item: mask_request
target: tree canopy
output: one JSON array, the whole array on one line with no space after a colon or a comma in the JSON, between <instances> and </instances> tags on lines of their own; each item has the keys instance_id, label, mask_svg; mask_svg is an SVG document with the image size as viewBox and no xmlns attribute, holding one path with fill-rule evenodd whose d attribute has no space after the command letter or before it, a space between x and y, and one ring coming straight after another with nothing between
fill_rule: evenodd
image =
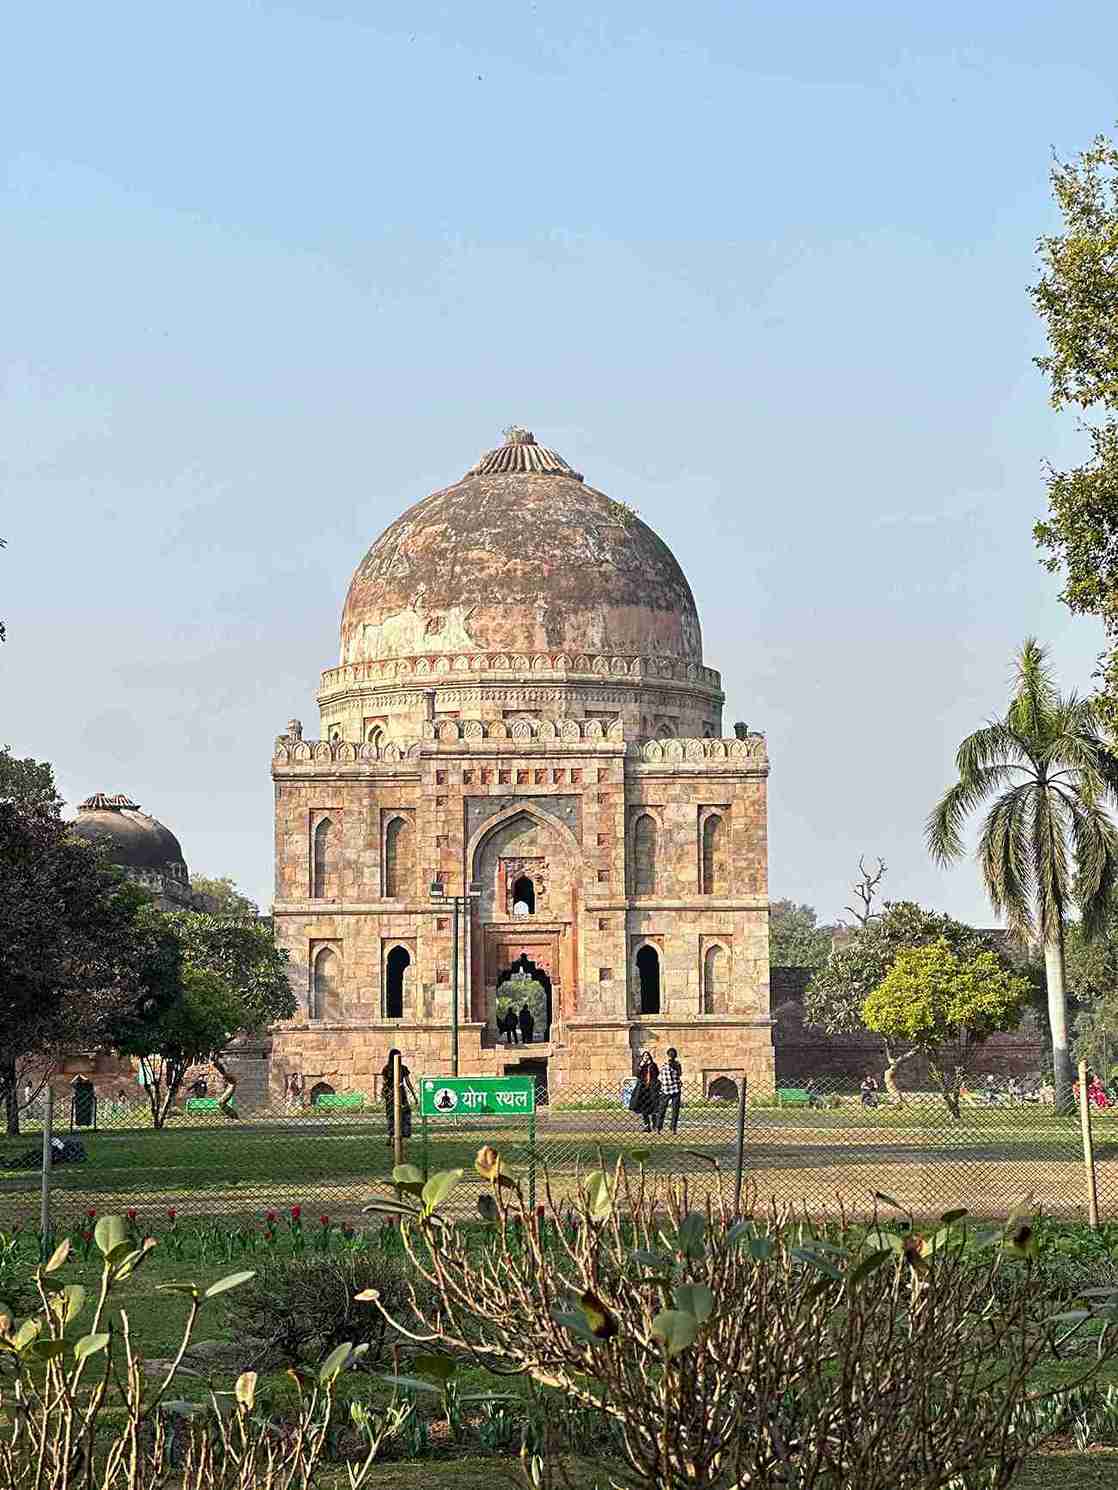
<instances>
[{"instance_id":1,"label":"tree canopy","mask_svg":"<svg viewBox=\"0 0 1118 1490\"><path fill-rule=\"evenodd\" d=\"M13 756L10 745L4 745L0 750L0 801L10 801L25 810L41 809L57 815L64 804L57 790L52 766L47 762L41 762L29 757L20 759Z\"/></svg>"},{"instance_id":2,"label":"tree canopy","mask_svg":"<svg viewBox=\"0 0 1118 1490\"><path fill-rule=\"evenodd\" d=\"M195 893L205 896L210 903L210 909L213 914L238 917L255 917L260 915L259 905L243 893L229 876L213 877L192 873L190 877L190 886Z\"/></svg>"},{"instance_id":3,"label":"tree canopy","mask_svg":"<svg viewBox=\"0 0 1118 1490\"><path fill-rule=\"evenodd\" d=\"M958 1035L964 1029L970 1041L981 1042L997 1031L1015 1027L1031 992L1028 979L1008 971L993 951L968 948L959 956L943 937L929 944L901 949L881 982L867 996L861 1014L866 1027L898 1049L906 1048L925 1057L949 1111L958 1119L965 1062L944 1058L949 1046L958 1051Z\"/></svg>"},{"instance_id":4,"label":"tree canopy","mask_svg":"<svg viewBox=\"0 0 1118 1490\"><path fill-rule=\"evenodd\" d=\"M1051 174L1053 194L1062 219L1061 230L1038 240L1041 275L1029 292L1046 329L1049 351L1035 361L1049 379L1053 407L1088 411L1094 421L1084 425L1088 448L1085 460L1072 468L1048 472L1048 518L1036 525L1035 535L1050 569L1063 573L1063 599L1072 611L1100 616L1112 644L1104 660L1103 704L1112 725L1118 720L1118 439L1118 146L1100 135L1075 160L1057 163Z\"/></svg>"},{"instance_id":5,"label":"tree canopy","mask_svg":"<svg viewBox=\"0 0 1118 1490\"><path fill-rule=\"evenodd\" d=\"M149 1027L123 1029L115 1042L124 1053L142 1058L154 1125L161 1128L191 1066L211 1063L226 1080L225 1106L229 1104L235 1084L222 1059L225 1048L233 1038L255 1034L295 1013L298 1005L289 981L287 952L275 945L270 927L262 921L233 920L222 915L176 912L161 917L179 949L183 969L177 998Z\"/></svg>"},{"instance_id":6,"label":"tree canopy","mask_svg":"<svg viewBox=\"0 0 1118 1490\"><path fill-rule=\"evenodd\" d=\"M942 864L958 858L964 852L963 831L968 819L987 803L976 854L990 903L1022 940L1040 939L1044 947L1056 1103L1063 1108L1071 1103L1071 1067L1068 1047L1064 949L1065 921L1077 906L1085 935L1092 937L1100 931L1118 874L1118 833L1107 809L1118 800L1118 766L1092 700L1058 693L1043 647L1030 637L1018 653L1014 689L1004 716L991 720L962 741L956 754L957 781L948 788L927 819L927 843L932 856Z\"/></svg>"},{"instance_id":7,"label":"tree canopy","mask_svg":"<svg viewBox=\"0 0 1118 1490\"><path fill-rule=\"evenodd\" d=\"M834 952L825 967L815 974L803 1000L805 1020L832 1035L865 1032L864 1007L869 996L885 979L901 952L942 941L953 954L965 959L987 950L1003 962L1007 959L990 939L943 913L926 910L914 902L885 902L882 911L855 934L849 944ZM918 1052L880 1029L886 1066L886 1085L896 1094L895 1079L898 1068Z\"/></svg>"},{"instance_id":8,"label":"tree canopy","mask_svg":"<svg viewBox=\"0 0 1118 1490\"><path fill-rule=\"evenodd\" d=\"M798 905L789 898L772 902L770 910L769 941L770 966L821 969L830 957L832 928L817 925L817 911L806 903Z\"/></svg>"},{"instance_id":9,"label":"tree canopy","mask_svg":"<svg viewBox=\"0 0 1118 1490\"><path fill-rule=\"evenodd\" d=\"M17 1081L21 1064L48 1062L65 1049L89 1049L115 1043L119 1035L143 1029L177 994L182 958L178 940L144 892L127 881L95 848L71 836L65 823L46 807L24 811L11 800L0 800L0 1052L0 1093L5 1101L9 1131L18 1131Z\"/></svg>"}]
</instances>

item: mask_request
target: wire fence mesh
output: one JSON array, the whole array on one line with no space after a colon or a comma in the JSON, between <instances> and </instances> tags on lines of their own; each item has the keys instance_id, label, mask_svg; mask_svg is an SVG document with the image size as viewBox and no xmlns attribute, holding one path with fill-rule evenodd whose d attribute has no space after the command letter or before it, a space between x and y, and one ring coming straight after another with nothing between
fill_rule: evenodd
<instances>
[{"instance_id":1,"label":"wire fence mesh","mask_svg":"<svg viewBox=\"0 0 1118 1490\"><path fill-rule=\"evenodd\" d=\"M1006 1088L964 1094L958 1119L935 1091L907 1092L899 1103L844 1083L786 1082L774 1095L748 1094L742 1155L746 1184L758 1203L790 1203L816 1213L869 1214L880 1192L921 1216L961 1205L982 1216L1003 1217L1029 1192L1047 1213L1074 1218L1087 1216L1087 1180L1080 1116ZM363 1205L386 1192L394 1160L384 1106L354 1094L344 1106L261 1106L229 1118L207 1099L183 1101L160 1131L143 1101L102 1100L91 1114L60 1100L55 1116L49 1183L51 1226L58 1231L79 1227L87 1213L132 1210L151 1227L167 1219L259 1224L269 1211L330 1216L334 1222L361 1225ZM429 1172L462 1167L468 1178L455 1194L456 1210L474 1214L483 1187L472 1166L481 1145L495 1146L542 1200L546 1184L559 1199L575 1191L580 1173L623 1158L655 1177L687 1176L695 1194L716 1183L732 1184L738 1160L738 1104L685 1084L675 1133L670 1107L647 1133L644 1118L628 1109L626 1086L544 1089L535 1116L412 1118L406 1160ZM38 1227L42 1189L42 1101L23 1115L21 1135L0 1140L0 1227ZM1118 1218L1118 1108L1104 1094L1091 1108L1100 1218Z\"/></svg>"}]
</instances>

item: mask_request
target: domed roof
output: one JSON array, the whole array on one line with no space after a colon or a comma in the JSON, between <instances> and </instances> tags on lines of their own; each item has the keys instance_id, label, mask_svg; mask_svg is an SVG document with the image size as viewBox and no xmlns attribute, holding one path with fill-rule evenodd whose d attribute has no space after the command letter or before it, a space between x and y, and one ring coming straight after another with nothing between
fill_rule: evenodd
<instances>
[{"instance_id":1,"label":"domed roof","mask_svg":"<svg viewBox=\"0 0 1118 1490\"><path fill-rule=\"evenodd\" d=\"M486 454L460 481L418 502L388 527L368 552L351 581L341 622L342 663L402 657L479 653L594 653L702 661L701 631L691 588L670 549L632 510L590 486L561 456L537 443L530 431L514 428L506 432L506 444Z\"/></svg>"},{"instance_id":2,"label":"domed roof","mask_svg":"<svg viewBox=\"0 0 1118 1490\"><path fill-rule=\"evenodd\" d=\"M79 804L77 816L71 827L75 834L104 848L112 862L126 868L172 872L179 879L187 878L187 870L181 847L175 835L156 819L140 811L137 803L124 794L109 795L97 793Z\"/></svg>"}]
</instances>

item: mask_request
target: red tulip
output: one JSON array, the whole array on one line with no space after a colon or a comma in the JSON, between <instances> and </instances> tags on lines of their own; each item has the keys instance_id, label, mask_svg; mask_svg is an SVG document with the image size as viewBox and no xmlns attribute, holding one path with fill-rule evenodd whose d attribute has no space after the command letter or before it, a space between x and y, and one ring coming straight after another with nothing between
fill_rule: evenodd
<instances>
[{"instance_id":1,"label":"red tulip","mask_svg":"<svg viewBox=\"0 0 1118 1490\"><path fill-rule=\"evenodd\" d=\"M95 1208L89 1208L86 1214L88 1219L92 1220L96 1217L97 1213Z\"/></svg>"},{"instance_id":2,"label":"red tulip","mask_svg":"<svg viewBox=\"0 0 1118 1490\"><path fill-rule=\"evenodd\" d=\"M169 1207L167 1211L167 1216L173 1222L176 1218L176 1207Z\"/></svg>"},{"instance_id":3,"label":"red tulip","mask_svg":"<svg viewBox=\"0 0 1118 1490\"><path fill-rule=\"evenodd\" d=\"M93 1240L93 1233L89 1231L82 1232L82 1241L88 1245Z\"/></svg>"},{"instance_id":4,"label":"red tulip","mask_svg":"<svg viewBox=\"0 0 1118 1490\"><path fill-rule=\"evenodd\" d=\"M270 1225L274 1225L277 1219L277 1213L273 1210L269 1210L266 1214L266 1222Z\"/></svg>"},{"instance_id":5,"label":"red tulip","mask_svg":"<svg viewBox=\"0 0 1118 1490\"><path fill-rule=\"evenodd\" d=\"M291 1216L293 1221L298 1221L301 1217L301 1205L293 1205L291 1208Z\"/></svg>"},{"instance_id":6,"label":"red tulip","mask_svg":"<svg viewBox=\"0 0 1118 1490\"><path fill-rule=\"evenodd\" d=\"M320 1216L320 1224L324 1227L328 1226L330 1222L329 1216L324 1214Z\"/></svg>"},{"instance_id":7,"label":"red tulip","mask_svg":"<svg viewBox=\"0 0 1118 1490\"><path fill-rule=\"evenodd\" d=\"M134 1222L137 1218L137 1212L135 1208L129 1208L126 1213L127 1218L130 1222Z\"/></svg>"}]
</instances>

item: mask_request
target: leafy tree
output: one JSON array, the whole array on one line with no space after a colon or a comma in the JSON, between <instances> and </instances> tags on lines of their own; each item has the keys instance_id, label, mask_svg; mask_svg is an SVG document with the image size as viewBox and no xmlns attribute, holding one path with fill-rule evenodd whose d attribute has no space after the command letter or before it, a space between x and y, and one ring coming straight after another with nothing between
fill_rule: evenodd
<instances>
[{"instance_id":1,"label":"leafy tree","mask_svg":"<svg viewBox=\"0 0 1118 1490\"><path fill-rule=\"evenodd\" d=\"M957 782L948 789L927 820L927 842L934 859L945 864L963 853L962 830L969 816L992 796L978 844L978 858L990 903L1022 941L1040 937L1044 947L1056 1102L1063 1109L1072 1103L1072 1074L1068 1043L1065 983L1065 923L1072 906L1078 905L1084 933L1090 940L1101 931L1115 878L1118 836L1106 805L1118 799L1116 761L1104 740L1094 702L1057 693L1042 646L1028 638L1017 659L1015 688L1006 714L965 738L956 754Z\"/></svg>"},{"instance_id":2,"label":"leafy tree","mask_svg":"<svg viewBox=\"0 0 1118 1490\"><path fill-rule=\"evenodd\" d=\"M817 911L807 904L797 905L789 898L772 902L770 909L769 942L770 965L774 967L793 967L819 969L825 965L831 950L831 927L817 926Z\"/></svg>"},{"instance_id":3,"label":"leafy tree","mask_svg":"<svg viewBox=\"0 0 1118 1490\"><path fill-rule=\"evenodd\" d=\"M940 1087L946 1108L956 1120L960 1115L960 1093L966 1065L944 1060L944 1048L958 1045L959 1031L965 1030L970 1041L981 1042L994 1032L1015 1026L1031 989L1028 980L1007 970L992 951L981 951L959 957L943 939L932 944L901 950L881 982L869 993L861 1014L867 1028L897 1046L907 1046L923 1055Z\"/></svg>"},{"instance_id":4,"label":"leafy tree","mask_svg":"<svg viewBox=\"0 0 1118 1490\"><path fill-rule=\"evenodd\" d=\"M1048 481L1049 516L1034 529L1049 568L1064 572L1063 600L1075 612L1100 616L1113 643L1104 660L1104 707L1112 725L1118 717L1118 613L1114 602L1118 588L1118 252L1118 146L1100 135L1072 162L1058 162L1051 175L1053 193L1062 217L1062 232L1042 237L1037 245L1043 273L1029 292L1046 329L1050 352L1036 362L1049 378L1053 407L1095 411L1096 422L1084 426L1089 444L1087 460L1068 471L1050 470Z\"/></svg>"},{"instance_id":5,"label":"leafy tree","mask_svg":"<svg viewBox=\"0 0 1118 1490\"><path fill-rule=\"evenodd\" d=\"M1101 931L1091 939L1086 936L1080 922L1069 924L1066 937L1066 968L1067 990L1075 1037L1075 1055L1109 1077L1111 1066L1118 1057L1118 901L1111 899Z\"/></svg>"},{"instance_id":6,"label":"leafy tree","mask_svg":"<svg viewBox=\"0 0 1118 1490\"><path fill-rule=\"evenodd\" d=\"M833 953L825 967L815 974L804 998L804 1020L830 1034L865 1033L864 1007L871 992L884 981L901 952L942 941L957 956L968 959L985 950L1001 955L990 939L945 914L926 910L912 902L886 902L882 911L855 933L851 942ZM902 1100L896 1081L898 1070L919 1053L919 1047L884 1030L873 1031L882 1038L885 1063L884 1082L892 1098Z\"/></svg>"},{"instance_id":7,"label":"leafy tree","mask_svg":"<svg viewBox=\"0 0 1118 1490\"><path fill-rule=\"evenodd\" d=\"M190 881L192 890L207 897L212 907L212 913L225 916L244 917L258 917L260 913L258 904L242 893L230 876L210 877L199 874L191 874Z\"/></svg>"},{"instance_id":8,"label":"leafy tree","mask_svg":"<svg viewBox=\"0 0 1118 1490\"><path fill-rule=\"evenodd\" d=\"M47 762L41 762L31 758L18 759L13 756L9 744L0 748L0 800L13 802L25 810L42 809L57 815L64 803L57 790L52 766Z\"/></svg>"},{"instance_id":9,"label":"leafy tree","mask_svg":"<svg viewBox=\"0 0 1118 1490\"><path fill-rule=\"evenodd\" d=\"M120 1031L135 1033L176 995L182 959L177 940L144 892L133 885L94 848L70 835L67 825L46 807L24 812L12 800L0 800L0 1089L9 1134L18 1133L18 1083L31 1064L48 1064L65 1050L97 1048L111 1043Z\"/></svg>"},{"instance_id":10,"label":"leafy tree","mask_svg":"<svg viewBox=\"0 0 1118 1490\"><path fill-rule=\"evenodd\" d=\"M229 1115L236 1081L223 1062L224 1049L234 1037L252 1035L296 1013L297 1003L289 981L287 951L276 946L269 926L259 921L232 920L223 916L176 911L162 918L178 945L183 967L180 996L153 1027L124 1029L116 1043L124 1052L142 1058L155 1127L162 1127L191 1065L211 1063L227 1083L220 1102Z\"/></svg>"}]
</instances>

